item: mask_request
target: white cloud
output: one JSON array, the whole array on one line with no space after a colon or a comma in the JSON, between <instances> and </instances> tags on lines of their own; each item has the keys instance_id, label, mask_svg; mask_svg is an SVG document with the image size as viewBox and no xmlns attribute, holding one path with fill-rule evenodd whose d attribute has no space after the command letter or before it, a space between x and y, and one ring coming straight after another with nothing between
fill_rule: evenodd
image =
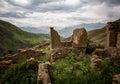
<instances>
[{"instance_id":1,"label":"white cloud","mask_svg":"<svg viewBox=\"0 0 120 84\"><path fill-rule=\"evenodd\" d=\"M115 20L120 18L120 10L119 12L120 6L118 5L109 6L107 2L111 3L110 2L110 0L107 0L106 2L103 0L101 2L97 0L93 2L93 0L91 0L91 2L88 0L84 0L84 3L83 0L1 0L0 3L0 19L4 19L5 20L13 23L18 26L33 26L37 27L44 26L54 26L62 28L65 27L70 26L77 25L81 23L104 22L112 20ZM5 14L7 15L4 15Z\"/></svg>"},{"instance_id":2,"label":"white cloud","mask_svg":"<svg viewBox=\"0 0 120 84\"><path fill-rule=\"evenodd\" d=\"M30 0L11 0L12 2L18 5L23 6L30 5Z\"/></svg>"},{"instance_id":3,"label":"white cloud","mask_svg":"<svg viewBox=\"0 0 120 84\"><path fill-rule=\"evenodd\" d=\"M65 4L68 5L72 6L76 6L80 4L80 0L65 0Z\"/></svg>"}]
</instances>

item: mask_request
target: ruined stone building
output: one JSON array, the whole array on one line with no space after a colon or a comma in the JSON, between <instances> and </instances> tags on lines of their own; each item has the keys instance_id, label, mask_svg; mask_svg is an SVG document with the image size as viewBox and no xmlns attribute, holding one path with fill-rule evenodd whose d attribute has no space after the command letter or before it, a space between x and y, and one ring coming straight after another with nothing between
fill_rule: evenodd
<instances>
[{"instance_id":1,"label":"ruined stone building","mask_svg":"<svg viewBox=\"0 0 120 84\"><path fill-rule=\"evenodd\" d=\"M107 32L106 30L107 36L107 47L104 49L96 49L93 53L93 57L96 56L100 57L101 58L106 58L110 60L113 64L120 64L120 20L118 20L114 22L108 22L106 28Z\"/></svg>"},{"instance_id":2,"label":"ruined stone building","mask_svg":"<svg viewBox=\"0 0 120 84\"><path fill-rule=\"evenodd\" d=\"M107 47L113 47L120 48L120 21L116 21L114 22L108 22L107 27Z\"/></svg>"},{"instance_id":3,"label":"ruined stone building","mask_svg":"<svg viewBox=\"0 0 120 84\"><path fill-rule=\"evenodd\" d=\"M51 33L50 31L51 35L51 40L50 44L51 54L52 59L55 59L53 60L60 58L69 54L69 53L73 53L77 55L80 55L81 53L85 54L86 53L87 41L87 33L85 29L83 28L76 29L73 31L73 35L71 36L71 40L70 41L66 41L62 42L60 39L60 36L57 31L56 32L52 26L50 29Z\"/></svg>"}]
</instances>

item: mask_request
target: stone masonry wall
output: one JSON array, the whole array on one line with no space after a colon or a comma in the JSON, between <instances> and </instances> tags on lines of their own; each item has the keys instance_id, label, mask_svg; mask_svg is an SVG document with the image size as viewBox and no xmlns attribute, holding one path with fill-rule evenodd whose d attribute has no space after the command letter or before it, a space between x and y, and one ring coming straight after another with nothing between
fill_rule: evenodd
<instances>
[{"instance_id":1,"label":"stone masonry wall","mask_svg":"<svg viewBox=\"0 0 120 84\"><path fill-rule=\"evenodd\" d=\"M107 47L115 47L120 48L120 21L118 20L119 21L112 22L108 22L106 28L107 26Z\"/></svg>"},{"instance_id":2,"label":"stone masonry wall","mask_svg":"<svg viewBox=\"0 0 120 84\"><path fill-rule=\"evenodd\" d=\"M51 40L50 47L52 49L59 48L63 47L61 45L60 37L57 31L55 31L53 27L50 27Z\"/></svg>"}]
</instances>

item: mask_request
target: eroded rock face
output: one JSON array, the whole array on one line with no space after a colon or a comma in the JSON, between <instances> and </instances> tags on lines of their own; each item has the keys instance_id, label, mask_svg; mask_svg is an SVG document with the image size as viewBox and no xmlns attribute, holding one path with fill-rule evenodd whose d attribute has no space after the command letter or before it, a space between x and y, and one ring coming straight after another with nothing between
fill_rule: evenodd
<instances>
[{"instance_id":1,"label":"eroded rock face","mask_svg":"<svg viewBox=\"0 0 120 84\"><path fill-rule=\"evenodd\" d=\"M120 74L117 74L113 76L113 83L111 84L120 84Z\"/></svg>"},{"instance_id":2,"label":"eroded rock face","mask_svg":"<svg viewBox=\"0 0 120 84\"><path fill-rule=\"evenodd\" d=\"M72 38L73 46L74 47L87 47L87 33L85 29L83 28L79 28L81 29L75 29L73 32Z\"/></svg>"},{"instance_id":3,"label":"eroded rock face","mask_svg":"<svg viewBox=\"0 0 120 84\"><path fill-rule=\"evenodd\" d=\"M46 62L47 63L40 63L38 66L38 73L37 84L51 84L50 76L49 75L49 71L50 63Z\"/></svg>"},{"instance_id":4,"label":"eroded rock face","mask_svg":"<svg viewBox=\"0 0 120 84\"><path fill-rule=\"evenodd\" d=\"M50 28L51 39L50 48L52 49L59 48L63 47L61 45L60 37L57 31L55 31L53 27Z\"/></svg>"}]
</instances>

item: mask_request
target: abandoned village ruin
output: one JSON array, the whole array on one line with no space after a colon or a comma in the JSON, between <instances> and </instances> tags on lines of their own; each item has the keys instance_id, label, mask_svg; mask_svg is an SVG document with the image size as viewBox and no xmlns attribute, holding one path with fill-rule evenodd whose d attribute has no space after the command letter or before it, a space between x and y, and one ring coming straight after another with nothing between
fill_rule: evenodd
<instances>
[{"instance_id":1,"label":"abandoned village ruin","mask_svg":"<svg viewBox=\"0 0 120 84\"><path fill-rule=\"evenodd\" d=\"M69 41L62 41L60 40L60 36L56 30L55 31L53 27L50 27L50 34L51 36L50 43L47 43L41 44L32 48L28 49L19 49L17 53L12 55L1 57L0 58L0 69L4 68L2 67L9 68L10 65L12 65L12 63L15 63L25 58L26 59L28 59L27 62L32 61L36 61L36 65L38 66L38 73L37 80L37 84L51 84L51 82L49 72L49 68L52 63L58 59L62 58L69 55L71 53L75 54L76 58L79 57L80 57L81 54L86 55L87 41L87 30L86 32L85 28L79 28L74 30L72 35L70 38L72 39ZM100 67L103 59L105 59L109 60L112 64L113 65L120 64L120 20L113 22L108 22L106 28L107 40L107 44L105 48L103 49L96 49L92 54L91 63L91 67L98 68ZM38 57L42 59L46 54L50 57L49 61L51 62L40 63L35 59L38 58ZM120 74L117 74L113 76L113 80L113 84L120 84ZM39 48L44 47L48 47L48 45L50 49L48 53L43 51L37 50L38 46ZM114 81L118 81L118 83L115 83ZM1 73L3 73L2 69L0 72Z\"/></svg>"},{"instance_id":2,"label":"abandoned village ruin","mask_svg":"<svg viewBox=\"0 0 120 84\"><path fill-rule=\"evenodd\" d=\"M108 59L114 64L120 64L120 20L113 22L108 22L106 27L107 33L106 31L107 35L107 44L105 48L103 49L97 49L93 52L93 56L91 60L93 66L98 67L96 66L100 65L101 61L100 59L104 58Z\"/></svg>"},{"instance_id":3,"label":"abandoned village ruin","mask_svg":"<svg viewBox=\"0 0 120 84\"><path fill-rule=\"evenodd\" d=\"M70 54L68 53L73 53L78 56L82 53L83 54L87 53L86 52L87 42L87 30L86 32L85 28L76 29L73 31L73 35L71 36L71 40L69 41L62 41L64 42L60 41L60 37L57 31L55 31L53 27L50 28L51 34L51 40L50 44L51 54L50 52L51 56L51 61L55 61L55 60L65 56L66 55Z\"/></svg>"}]
</instances>

